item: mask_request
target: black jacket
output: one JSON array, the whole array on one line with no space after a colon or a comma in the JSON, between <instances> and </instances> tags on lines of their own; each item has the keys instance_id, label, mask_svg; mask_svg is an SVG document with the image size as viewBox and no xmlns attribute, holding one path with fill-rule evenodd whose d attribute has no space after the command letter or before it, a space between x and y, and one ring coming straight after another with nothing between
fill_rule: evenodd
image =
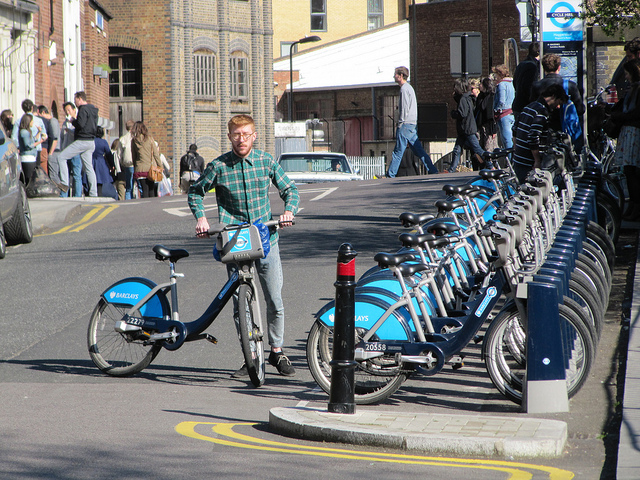
<instances>
[{"instance_id":1,"label":"black jacket","mask_svg":"<svg viewBox=\"0 0 640 480\"><path fill-rule=\"evenodd\" d=\"M98 112L98 108L90 104L85 104L78 107L76 119L71 123L75 126L74 140L93 140L96 136L97 132Z\"/></svg>"},{"instance_id":2,"label":"black jacket","mask_svg":"<svg viewBox=\"0 0 640 480\"><path fill-rule=\"evenodd\" d=\"M470 93L466 93L461 96L455 98L458 103L458 109L451 112L452 118L456 119L456 126L458 136L465 135L474 135L478 130L475 118L474 109L475 111L475 103L474 98Z\"/></svg>"},{"instance_id":3,"label":"black jacket","mask_svg":"<svg viewBox=\"0 0 640 480\"><path fill-rule=\"evenodd\" d=\"M531 91L531 87L533 83L539 80L540 69L539 62L535 57L528 56L525 60L519 63L514 73L513 80L513 84L515 91L515 97L512 106L513 112L520 112L530 103Z\"/></svg>"}]
</instances>

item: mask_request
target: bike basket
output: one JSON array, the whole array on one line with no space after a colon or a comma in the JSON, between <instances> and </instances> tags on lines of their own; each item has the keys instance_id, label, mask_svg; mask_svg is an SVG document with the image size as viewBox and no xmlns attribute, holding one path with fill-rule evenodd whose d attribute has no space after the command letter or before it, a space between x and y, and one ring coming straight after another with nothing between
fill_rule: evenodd
<instances>
[{"instance_id":1,"label":"bike basket","mask_svg":"<svg viewBox=\"0 0 640 480\"><path fill-rule=\"evenodd\" d=\"M240 261L244 261L260 259L265 257L265 251L258 227L255 225L251 225L237 230L222 231L218 236L214 250L214 257L224 263L234 263Z\"/></svg>"}]
</instances>

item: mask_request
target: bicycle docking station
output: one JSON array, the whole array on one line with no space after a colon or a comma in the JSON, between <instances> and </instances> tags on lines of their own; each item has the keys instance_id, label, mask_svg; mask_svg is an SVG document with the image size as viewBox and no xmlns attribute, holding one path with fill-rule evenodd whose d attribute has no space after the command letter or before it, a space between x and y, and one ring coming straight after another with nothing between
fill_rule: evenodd
<instances>
[{"instance_id":1,"label":"bicycle docking station","mask_svg":"<svg viewBox=\"0 0 640 480\"><path fill-rule=\"evenodd\" d=\"M528 321L526 327L526 368L522 407L524 412L531 413L569 412L569 399L567 387L566 372L572 361L572 332L561 325L558 305L562 303L563 296L569 294L569 280L576 265L576 258L582 250L582 243L586 236L586 224L595 217L596 196L592 178L588 176L578 185L573 202L567 213L542 266L526 285L526 292L521 292L527 300Z\"/></svg>"},{"instance_id":2,"label":"bicycle docking station","mask_svg":"<svg viewBox=\"0 0 640 480\"><path fill-rule=\"evenodd\" d=\"M333 340L333 357L330 363L332 373L328 409L330 413L355 414L355 369L357 364L355 360L355 258L357 254L350 243L343 243L338 249L337 270L337 279L334 285L336 289L335 304L335 318Z\"/></svg>"}]
</instances>

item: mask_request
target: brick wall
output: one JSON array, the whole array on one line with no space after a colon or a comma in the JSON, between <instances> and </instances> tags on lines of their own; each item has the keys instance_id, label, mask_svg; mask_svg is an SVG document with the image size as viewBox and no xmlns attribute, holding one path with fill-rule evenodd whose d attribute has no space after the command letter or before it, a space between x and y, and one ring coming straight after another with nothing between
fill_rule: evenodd
<instances>
[{"instance_id":1,"label":"brick wall","mask_svg":"<svg viewBox=\"0 0 640 480\"><path fill-rule=\"evenodd\" d=\"M412 59L410 82L414 86L419 104L434 103L448 103L451 110L456 108L456 104L452 97L453 78L450 74L450 34L454 32L478 32L482 33L483 69L483 76L489 75L487 19L487 0L442 0L416 6L415 45L413 38L413 29L410 34L411 42L411 51L417 53ZM519 42L519 15L513 0L492 0L493 43L493 66L503 63L503 39L513 38ZM455 120L448 119L448 136L455 137Z\"/></svg>"},{"instance_id":2,"label":"brick wall","mask_svg":"<svg viewBox=\"0 0 640 480\"><path fill-rule=\"evenodd\" d=\"M85 1L83 15L81 12L82 30L82 42L85 46L82 55L82 75L84 82L84 90L87 96L87 101L99 109L99 116L109 120L109 80L93 75L94 67L101 66L108 66L108 37L109 27L108 17L101 9L100 11L104 16L103 28L99 28L96 24L96 6L93 2ZM73 99L74 92L68 92L69 100Z\"/></svg>"},{"instance_id":3,"label":"brick wall","mask_svg":"<svg viewBox=\"0 0 640 480\"><path fill-rule=\"evenodd\" d=\"M51 10L52 4L49 0L38 0L39 14L34 16L34 26L37 31L39 49L35 57L35 70L36 82L35 98L30 98L38 105L46 105L51 112L61 120L65 117L62 106L65 100L64 95L64 55L62 7L59 2L53 2L53 11Z\"/></svg>"}]
</instances>

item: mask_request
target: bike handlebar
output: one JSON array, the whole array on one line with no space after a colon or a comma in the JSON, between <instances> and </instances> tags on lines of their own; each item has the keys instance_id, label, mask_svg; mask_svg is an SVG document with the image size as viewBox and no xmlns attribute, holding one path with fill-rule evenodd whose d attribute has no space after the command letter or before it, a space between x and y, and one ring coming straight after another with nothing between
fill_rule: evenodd
<instances>
[{"instance_id":1,"label":"bike handlebar","mask_svg":"<svg viewBox=\"0 0 640 480\"><path fill-rule=\"evenodd\" d=\"M224 231L237 230L251 225L249 223L235 224L228 224L228 225L217 223L210 227L207 233L210 236L216 235ZM274 227L279 228L283 224L288 224L295 225L295 220L290 221L282 222L278 220L270 220L272 221L263 222L264 225L268 227Z\"/></svg>"}]
</instances>

